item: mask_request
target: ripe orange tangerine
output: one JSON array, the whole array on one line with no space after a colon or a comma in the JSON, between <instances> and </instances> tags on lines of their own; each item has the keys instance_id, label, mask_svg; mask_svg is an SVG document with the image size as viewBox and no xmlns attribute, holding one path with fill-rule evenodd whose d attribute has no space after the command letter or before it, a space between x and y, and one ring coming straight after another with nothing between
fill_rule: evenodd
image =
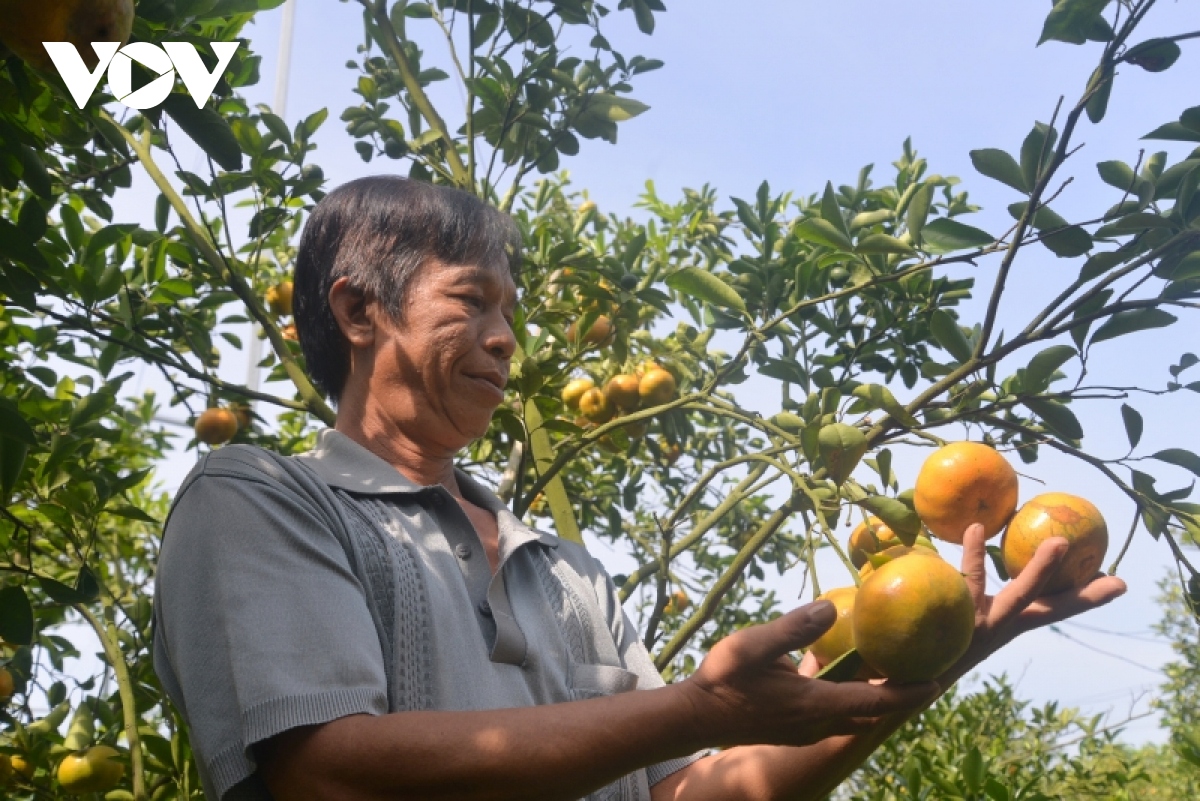
<instances>
[{"instance_id":1,"label":"ripe orange tangerine","mask_svg":"<svg viewBox=\"0 0 1200 801\"><path fill-rule=\"evenodd\" d=\"M948 542L961 544L965 530L972 524L979 523L984 526L987 539L993 537L1003 529L1017 507L1018 497L1018 477L1012 466L994 449L981 443L957 442L940 448L925 461L916 480L914 496L915 511L933 535Z\"/></svg>"},{"instance_id":2,"label":"ripe orange tangerine","mask_svg":"<svg viewBox=\"0 0 1200 801\"><path fill-rule=\"evenodd\" d=\"M856 568L860 568L867 563L869 554L878 553L887 548L900 543L899 539L891 528L877 517L872 516L866 521L859 524L852 532L847 543L850 559Z\"/></svg>"},{"instance_id":3,"label":"ripe orange tangerine","mask_svg":"<svg viewBox=\"0 0 1200 801\"><path fill-rule=\"evenodd\" d=\"M974 631L975 608L967 583L957 569L936 555L917 549L877 568L862 582L855 600L853 627L855 646L867 665L885 677L898 682L915 682L931 680L945 672L968 650Z\"/></svg>"},{"instance_id":4,"label":"ripe orange tangerine","mask_svg":"<svg viewBox=\"0 0 1200 801\"><path fill-rule=\"evenodd\" d=\"M638 377L630 374L618 374L609 380L605 388L605 392L609 400L618 407L627 411L636 410L640 402Z\"/></svg>"},{"instance_id":5,"label":"ripe orange tangerine","mask_svg":"<svg viewBox=\"0 0 1200 801\"><path fill-rule=\"evenodd\" d=\"M1042 592L1051 594L1086 585L1099 570L1108 547L1108 533L1106 523L1099 510L1087 500L1067 493L1046 493L1029 500L1012 518L1001 544L1001 551L1007 572L1014 578L1027 566L1041 542L1052 537L1064 537L1070 545L1066 554Z\"/></svg>"},{"instance_id":6,"label":"ripe orange tangerine","mask_svg":"<svg viewBox=\"0 0 1200 801\"><path fill-rule=\"evenodd\" d=\"M821 637L811 644L809 648L822 666L827 665L855 647L853 628L853 617L854 603L858 588L853 586L832 589L818 596L817 601L827 600L834 604L837 615L833 624Z\"/></svg>"}]
</instances>

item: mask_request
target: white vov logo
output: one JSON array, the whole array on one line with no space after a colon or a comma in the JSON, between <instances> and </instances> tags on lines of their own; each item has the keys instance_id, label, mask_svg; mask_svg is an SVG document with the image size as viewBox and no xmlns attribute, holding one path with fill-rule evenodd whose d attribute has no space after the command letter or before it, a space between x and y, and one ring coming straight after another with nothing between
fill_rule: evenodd
<instances>
[{"instance_id":1,"label":"white vov logo","mask_svg":"<svg viewBox=\"0 0 1200 801\"><path fill-rule=\"evenodd\" d=\"M107 68L110 90L119 102L135 110L149 109L164 102L172 90L176 71L199 109L204 107L240 45L236 42L210 42L219 62L213 71L209 72L192 43L168 42L159 46L145 42L136 42L123 46L118 42L90 43L99 60L94 70L90 72L74 45L68 42L43 42L44 46L77 105L81 110L93 94ZM132 65L135 61L160 76L134 92L132 86Z\"/></svg>"}]
</instances>

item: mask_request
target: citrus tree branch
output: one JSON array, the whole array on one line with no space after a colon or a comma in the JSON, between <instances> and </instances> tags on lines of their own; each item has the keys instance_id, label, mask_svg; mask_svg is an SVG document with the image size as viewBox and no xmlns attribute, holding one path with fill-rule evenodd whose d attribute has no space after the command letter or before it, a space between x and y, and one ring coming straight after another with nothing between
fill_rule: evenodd
<instances>
[{"instance_id":1,"label":"citrus tree branch","mask_svg":"<svg viewBox=\"0 0 1200 801\"><path fill-rule=\"evenodd\" d=\"M474 192L475 188L471 185L469 173L458 152L456 144L445 122L431 102L415 74L401 45L401 41L391 23L386 0L360 0L384 35L384 45L395 64L406 89L418 111L430 126L440 134L445 144L445 157L454 181L460 188Z\"/></svg>"},{"instance_id":2,"label":"citrus tree branch","mask_svg":"<svg viewBox=\"0 0 1200 801\"><path fill-rule=\"evenodd\" d=\"M191 213L184 201L158 166L151 153L149 138L139 139L102 109L100 115L114 127L137 156L144 170L175 211L194 245L209 264L227 279L231 288L263 328L287 374L299 392L306 409L331 427L337 417L313 385L291 352L286 342L257 297L246 282L221 254Z\"/></svg>"},{"instance_id":3,"label":"citrus tree branch","mask_svg":"<svg viewBox=\"0 0 1200 801\"><path fill-rule=\"evenodd\" d=\"M74 608L91 626L102 645L107 660L113 668L121 698L125 732L129 748L133 791L135 801L143 801L147 798L140 735L138 729L138 717L134 687L124 656L120 649L115 624L110 621L107 626L83 604L74 604Z\"/></svg>"}]
</instances>

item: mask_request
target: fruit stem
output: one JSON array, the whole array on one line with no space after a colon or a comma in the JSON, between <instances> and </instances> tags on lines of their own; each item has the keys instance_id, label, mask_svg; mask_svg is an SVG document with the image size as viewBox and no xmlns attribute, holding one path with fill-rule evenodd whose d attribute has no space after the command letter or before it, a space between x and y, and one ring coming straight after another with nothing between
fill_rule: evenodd
<instances>
[{"instance_id":1,"label":"fruit stem","mask_svg":"<svg viewBox=\"0 0 1200 801\"><path fill-rule=\"evenodd\" d=\"M74 604L74 608L93 628L104 649L105 655L115 674L122 703L125 731L130 754L133 794L137 801L146 801L146 793L142 752L138 730L138 720L134 690L127 663L119 648L116 627L111 618L111 607L106 606L106 616L110 618L107 626L83 604Z\"/></svg>"},{"instance_id":2,"label":"fruit stem","mask_svg":"<svg viewBox=\"0 0 1200 801\"><path fill-rule=\"evenodd\" d=\"M800 495L794 492L791 497L765 521L735 556L728 570L717 579L710 591L698 605L693 615L686 620L674 636L654 658L656 668L661 672L715 613L722 599L733 587L760 548L791 516L799 506Z\"/></svg>"},{"instance_id":3,"label":"fruit stem","mask_svg":"<svg viewBox=\"0 0 1200 801\"><path fill-rule=\"evenodd\" d=\"M1119 553L1110 567L1108 571L1108 575L1115 575L1120 564L1127 552L1130 546L1138 524L1142 510L1140 503L1135 508L1129 532Z\"/></svg>"}]
</instances>

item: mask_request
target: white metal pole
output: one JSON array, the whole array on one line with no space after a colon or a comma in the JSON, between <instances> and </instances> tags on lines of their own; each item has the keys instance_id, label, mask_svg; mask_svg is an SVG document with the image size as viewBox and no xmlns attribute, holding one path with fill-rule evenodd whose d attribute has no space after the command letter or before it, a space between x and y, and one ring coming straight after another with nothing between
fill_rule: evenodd
<instances>
[{"instance_id":1,"label":"white metal pole","mask_svg":"<svg viewBox=\"0 0 1200 801\"><path fill-rule=\"evenodd\" d=\"M291 56L295 24L295 15L297 0L287 0L282 15L273 106L273 113L285 119L289 85ZM260 370L258 366L262 358L262 341L256 333L250 339L248 350L247 387L256 392L260 386Z\"/></svg>"}]
</instances>

